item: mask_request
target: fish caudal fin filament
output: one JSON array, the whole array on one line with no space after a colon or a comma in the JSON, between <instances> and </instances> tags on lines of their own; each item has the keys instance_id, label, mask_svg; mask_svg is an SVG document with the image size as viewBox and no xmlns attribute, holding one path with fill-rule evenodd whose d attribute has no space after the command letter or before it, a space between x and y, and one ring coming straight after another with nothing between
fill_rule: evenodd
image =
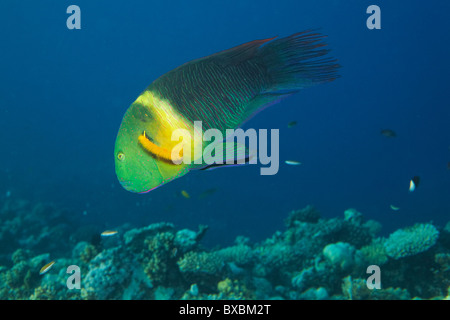
<instances>
[{"instance_id":1,"label":"fish caudal fin filament","mask_svg":"<svg viewBox=\"0 0 450 320\"><path fill-rule=\"evenodd\" d=\"M183 150L180 151L181 155L175 156L177 157L172 157L172 151L159 146L158 146L151 141L149 140L144 131L138 138L139 143L141 144L144 149L153 155L163 160L180 163L183 161L182 154Z\"/></svg>"}]
</instances>

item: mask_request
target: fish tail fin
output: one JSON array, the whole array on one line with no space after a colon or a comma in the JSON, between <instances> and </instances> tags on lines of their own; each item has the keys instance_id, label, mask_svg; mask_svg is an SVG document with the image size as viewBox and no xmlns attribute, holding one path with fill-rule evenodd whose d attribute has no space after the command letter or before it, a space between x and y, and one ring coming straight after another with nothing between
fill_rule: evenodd
<instances>
[{"instance_id":1,"label":"fish tail fin","mask_svg":"<svg viewBox=\"0 0 450 320\"><path fill-rule=\"evenodd\" d=\"M317 84L332 81L339 77L337 70L340 66L335 59L326 56L329 52L323 40L326 36L309 30L283 38L274 40L261 47L258 55L262 60L272 80L272 87L267 88L267 92L278 92L293 93L303 88Z\"/></svg>"}]
</instances>

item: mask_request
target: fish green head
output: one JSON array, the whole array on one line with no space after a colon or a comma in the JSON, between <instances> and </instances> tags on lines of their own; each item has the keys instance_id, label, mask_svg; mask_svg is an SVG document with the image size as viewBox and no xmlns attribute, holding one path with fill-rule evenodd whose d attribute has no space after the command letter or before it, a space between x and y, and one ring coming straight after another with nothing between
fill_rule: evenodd
<instances>
[{"instance_id":1,"label":"fish green head","mask_svg":"<svg viewBox=\"0 0 450 320\"><path fill-rule=\"evenodd\" d=\"M119 181L124 188L129 191L138 193L147 192L159 186L163 183L163 177L158 169L157 160L145 151L139 143L138 138L144 131L151 121L149 114L141 104L134 103L125 114L118 133L115 144L115 170Z\"/></svg>"},{"instance_id":2,"label":"fish green head","mask_svg":"<svg viewBox=\"0 0 450 320\"><path fill-rule=\"evenodd\" d=\"M151 101L143 100L141 95L129 108L124 116L116 139L114 152L115 162L115 169L118 180L126 190L137 193L146 193L188 172L185 164L177 165L169 161L165 160L150 152L140 143L140 138L144 137L156 145L166 144L163 134L165 126L161 123L161 119L152 112Z\"/></svg>"}]
</instances>

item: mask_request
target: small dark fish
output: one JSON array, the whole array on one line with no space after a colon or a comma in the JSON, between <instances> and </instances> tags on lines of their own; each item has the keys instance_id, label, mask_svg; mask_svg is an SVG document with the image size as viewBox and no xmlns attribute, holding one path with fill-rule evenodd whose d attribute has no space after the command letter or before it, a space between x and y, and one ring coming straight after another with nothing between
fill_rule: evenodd
<instances>
[{"instance_id":1,"label":"small dark fish","mask_svg":"<svg viewBox=\"0 0 450 320\"><path fill-rule=\"evenodd\" d=\"M297 121L292 121L288 123L288 128L291 128L297 125Z\"/></svg>"},{"instance_id":2,"label":"small dark fish","mask_svg":"<svg viewBox=\"0 0 450 320\"><path fill-rule=\"evenodd\" d=\"M448 162L447 165L447 169L450 170L450 162Z\"/></svg>"},{"instance_id":3,"label":"small dark fish","mask_svg":"<svg viewBox=\"0 0 450 320\"><path fill-rule=\"evenodd\" d=\"M174 210L174 208L175 208L173 204L167 204L169 205L165 206L164 211L170 212Z\"/></svg>"},{"instance_id":4,"label":"small dark fish","mask_svg":"<svg viewBox=\"0 0 450 320\"><path fill-rule=\"evenodd\" d=\"M410 184L409 191L412 192L414 191L417 186L418 188L418 186L420 182L420 178L419 176L415 176L410 180Z\"/></svg>"},{"instance_id":5,"label":"small dark fish","mask_svg":"<svg viewBox=\"0 0 450 320\"><path fill-rule=\"evenodd\" d=\"M189 199L190 197L189 193L187 191L183 190L182 189L181 194L184 198Z\"/></svg>"},{"instance_id":6,"label":"small dark fish","mask_svg":"<svg viewBox=\"0 0 450 320\"><path fill-rule=\"evenodd\" d=\"M396 134L393 130L389 129L383 129L382 131L381 129L381 134L386 137L392 138L397 136Z\"/></svg>"},{"instance_id":7,"label":"small dark fish","mask_svg":"<svg viewBox=\"0 0 450 320\"><path fill-rule=\"evenodd\" d=\"M212 188L208 189L204 191L198 196L200 198L198 199L203 199L215 193L218 190L215 188Z\"/></svg>"}]
</instances>

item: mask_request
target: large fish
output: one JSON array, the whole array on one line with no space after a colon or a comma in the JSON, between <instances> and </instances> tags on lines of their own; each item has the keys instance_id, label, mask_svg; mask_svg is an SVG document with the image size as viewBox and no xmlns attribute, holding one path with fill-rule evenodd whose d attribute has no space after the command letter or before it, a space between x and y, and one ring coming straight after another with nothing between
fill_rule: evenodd
<instances>
[{"instance_id":1,"label":"large fish","mask_svg":"<svg viewBox=\"0 0 450 320\"><path fill-rule=\"evenodd\" d=\"M337 76L338 65L335 60L326 56L329 50L325 48L324 35L307 31L278 39L273 38L253 41L206 57L189 62L167 73L155 80L131 105L124 116L115 143L115 165L117 177L124 188L132 192L145 193L176 178L183 176L191 170L206 167L201 164L187 163L175 164L170 151L181 142L172 140L172 134L175 129L183 129L192 134L191 153L194 162L194 148L205 149L208 144L196 138L209 128L217 129L225 136L225 130L237 128L257 112L274 103L309 86L334 80ZM202 133L195 129L194 121L202 121Z\"/></svg>"}]
</instances>

